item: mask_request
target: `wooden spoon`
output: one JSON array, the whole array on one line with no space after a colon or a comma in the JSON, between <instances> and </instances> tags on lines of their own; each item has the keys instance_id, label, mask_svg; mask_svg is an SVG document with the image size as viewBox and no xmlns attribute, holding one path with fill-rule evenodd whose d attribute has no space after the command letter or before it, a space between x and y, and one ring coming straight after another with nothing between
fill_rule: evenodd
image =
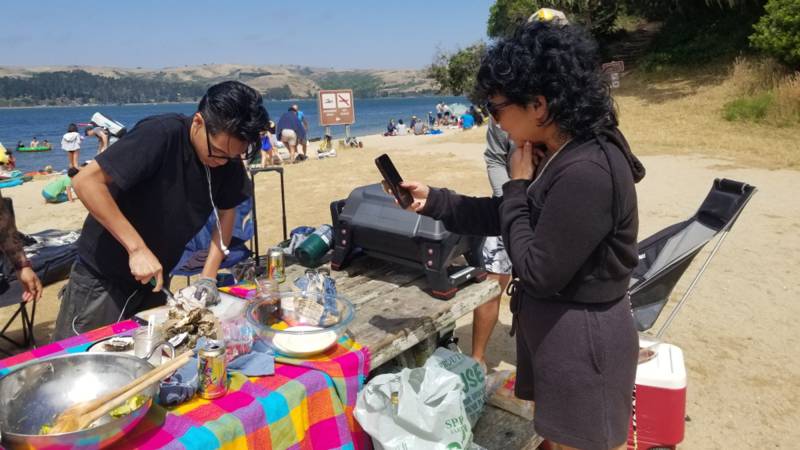
<instances>
[{"instance_id":1,"label":"wooden spoon","mask_svg":"<svg viewBox=\"0 0 800 450\"><path fill-rule=\"evenodd\" d=\"M101 417L155 383L165 378L185 364L193 357L194 352L190 350L185 352L172 360L152 370L137 378L127 385L106 394L96 399L74 405L63 412L58 416L49 434L73 432L85 428Z\"/></svg>"}]
</instances>

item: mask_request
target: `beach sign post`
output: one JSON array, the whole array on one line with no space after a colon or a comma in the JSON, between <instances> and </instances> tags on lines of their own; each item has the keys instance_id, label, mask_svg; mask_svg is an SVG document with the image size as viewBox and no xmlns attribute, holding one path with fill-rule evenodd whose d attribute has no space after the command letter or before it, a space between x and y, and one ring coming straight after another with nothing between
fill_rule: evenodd
<instances>
[{"instance_id":1,"label":"beach sign post","mask_svg":"<svg viewBox=\"0 0 800 450\"><path fill-rule=\"evenodd\" d=\"M608 76L609 84L612 89L620 88L620 74L624 72L625 69L623 60L616 60L618 61L613 61L602 64L601 71Z\"/></svg>"},{"instance_id":2,"label":"beach sign post","mask_svg":"<svg viewBox=\"0 0 800 450\"><path fill-rule=\"evenodd\" d=\"M330 127L334 125L344 125L346 138L350 138L350 125L355 123L354 97L351 89L340 89L336 90L320 90L318 94L318 105L320 122L320 126L325 127L325 134L331 136Z\"/></svg>"}]
</instances>

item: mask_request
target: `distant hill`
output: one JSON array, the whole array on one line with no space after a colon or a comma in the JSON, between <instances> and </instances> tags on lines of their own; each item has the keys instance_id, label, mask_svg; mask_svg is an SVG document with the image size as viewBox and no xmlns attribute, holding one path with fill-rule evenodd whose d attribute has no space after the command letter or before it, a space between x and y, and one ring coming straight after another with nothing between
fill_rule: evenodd
<instances>
[{"instance_id":1,"label":"distant hill","mask_svg":"<svg viewBox=\"0 0 800 450\"><path fill-rule=\"evenodd\" d=\"M433 83L422 70L338 70L287 65L259 66L224 64L203 65L153 69L92 66L41 66L28 68L0 66L0 106L102 103L140 103L196 100L210 84L225 80L239 80L255 88L271 99L305 98L314 97L319 89L352 88L356 97L407 96L435 93Z\"/></svg>"}]
</instances>

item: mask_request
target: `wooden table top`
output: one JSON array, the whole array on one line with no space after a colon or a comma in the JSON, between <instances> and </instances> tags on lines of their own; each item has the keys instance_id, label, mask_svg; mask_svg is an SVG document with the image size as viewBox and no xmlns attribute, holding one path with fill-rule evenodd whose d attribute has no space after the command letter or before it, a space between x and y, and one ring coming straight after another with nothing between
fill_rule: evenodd
<instances>
[{"instance_id":1,"label":"wooden table top","mask_svg":"<svg viewBox=\"0 0 800 450\"><path fill-rule=\"evenodd\" d=\"M472 281L465 283L451 300L439 300L425 292L426 280L422 270L414 270L400 265L364 256L356 259L343 271L331 271L331 276L336 282L337 292L351 301L356 308L356 316L348 330L350 336L371 350L371 369L377 368L433 334L441 330L499 294L500 290L498 283L489 279L479 283ZM287 282L303 274L306 268L296 264L286 266Z\"/></svg>"}]
</instances>

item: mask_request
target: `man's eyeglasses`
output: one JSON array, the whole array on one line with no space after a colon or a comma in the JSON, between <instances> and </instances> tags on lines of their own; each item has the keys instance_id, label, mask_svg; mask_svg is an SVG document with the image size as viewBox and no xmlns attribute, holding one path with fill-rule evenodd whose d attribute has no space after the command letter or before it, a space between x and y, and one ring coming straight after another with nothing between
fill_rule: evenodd
<instances>
[{"instance_id":1,"label":"man's eyeglasses","mask_svg":"<svg viewBox=\"0 0 800 450\"><path fill-rule=\"evenodd\" d=\"M254 156L257 149L254 144L250 143L244 153L234 156L228 154L221 151L215 149L211 142L210 138L210 134L208 130L207 126L204 126L207 142L208 152L208 156L213 158L225 160L243 160L241 159L250 160Z\"/></svg>"},{"instance_id":2,"label":"man's eyeglasses","mask_svg":"<svg viewBox=\"0 0 800 450\"><path fill-rule=\"evenodd\" d=\"M499 122L499 118L498 116L501 111L505 108L513 104L512 100L498 103L492 103L491 101L487 101L484 105L485 110L491 115L495 122Z\"/></svg>"}]
</instances>

